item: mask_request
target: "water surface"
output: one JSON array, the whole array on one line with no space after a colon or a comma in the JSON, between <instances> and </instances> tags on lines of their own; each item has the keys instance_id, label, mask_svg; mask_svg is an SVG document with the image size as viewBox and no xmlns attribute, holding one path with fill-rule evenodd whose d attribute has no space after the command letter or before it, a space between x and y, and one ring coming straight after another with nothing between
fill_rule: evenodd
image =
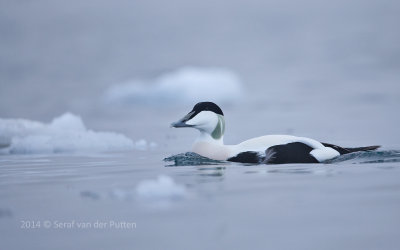
<instances>
[{"instance_id":1,"label":"water surface","mask_svg":"<svg viewBox=\"0 0 400 250\"><path fill-rule=\"evenodd\" d=\"M79 240L81 249L116 247L120 249L200 249L245 248L249 246L258 249L272 248L291 249L295 246L299 249L396 249L400 243L398 230L400 199L398 151L384 151L354 155L348 158L335 160L328 164L246 165L234 163L194 162L193 155L181 155L177 157L193 157L182 164L173 167L161 160L167 155L160 149L149 152L139 152L83 155L2 156L0 160L0 229L2 237L0 245L5 249L37 248L44 249L71 249ZM136 191L142 180L155 180L160 175L170 176L176 184L185 188L185 194L178 197L167 195L141 198ZM53 228L61 222L67 225L73 221L89 223L119 221L135 223L135 229L117 229L113 228L95 229L71 228ZM41 228L22 229L22 221L40 221ZM43 227L49 220L52 224L50 228Z\"/></svg>"}]
</instances>

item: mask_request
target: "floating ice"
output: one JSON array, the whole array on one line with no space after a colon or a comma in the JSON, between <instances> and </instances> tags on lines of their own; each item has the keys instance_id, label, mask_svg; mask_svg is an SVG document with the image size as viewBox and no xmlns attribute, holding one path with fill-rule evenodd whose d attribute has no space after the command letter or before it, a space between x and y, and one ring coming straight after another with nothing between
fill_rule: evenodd
<instances>
[{"instance_id":1,"label":"floating ice","mask_svg":"<svg viewBox=\"0 0 400 250\"><path fill-rule=\"evenodd\" d=\"M133 81L112 86L106 93L105 97L108 102L115 103L189 103L207 100L222 103L227 103L234 102L241 98L243 91L241 82L238 76L233 72L225 69L215 68L207 68L185 67L180 69L160 76L152 81L133 80Z\"/></svg>"},{"instance_id":2,"label":"floating ice","mask_svg":"<svg viewBox=\"0 0 400 250\"><path fill-rule=\"evenodd\" d=\"M144 180L139 183L136 189L136 192L139 198L154 200L173 199L178 199L182 198L186 196L186 191L185 187L174 182L174 181L170 176L161 175L155 180Z\"/></svg>"},{"instance_id":3,"label":"floating ice","mask_svg":"<svg viewBox=\"0 0 400 250\"><path fill-rule=\"evenodd\" d=\"M0 119L0 148L2 153L20 154L51 153L95 152L116 151L130 150L134 148L134 144L132 140L121 134L110 132L95 132L86 128L81 118L71 113L66 113L61 116L54 119L51 123L47 124L39 122L22 119Z\"/></svg>"},{"instance_id":4,"label":"floating ice","mask_svg":"<svg viewBox=\"0 0 400 250\"><path fill-rule=\"evenodd\" d=\"M147 148L147 141L143 139L136 141L135 144L135 148L139 150L146 150Z\"/></svg>"},{"instance_id":5,"label":"floating ice","mask_svg":"<svg viewBox=\"0 0 400 250\"><path fill-rule=\"evenodd\" d=\"M157 143L153 142L148 143L145 139L141 139L135 142L135 147L136 149L144 151L150 149L155 149L157 147Z\"/></svg>"}]
</instances>

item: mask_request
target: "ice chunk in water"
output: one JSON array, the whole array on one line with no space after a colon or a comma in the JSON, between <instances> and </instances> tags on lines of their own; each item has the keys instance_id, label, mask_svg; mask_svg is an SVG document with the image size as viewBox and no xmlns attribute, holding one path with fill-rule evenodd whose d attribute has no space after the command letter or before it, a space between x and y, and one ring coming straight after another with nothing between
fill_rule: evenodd
<instances>
[{"instance_id":1,"label":"ice chunk in water","mask_svg":"<svg viewBox=\"0 0 400 250\"><path fill-rule=\"evenodd\" d=\"M243 86L237 74L227 69L215 68L207 68L185 67L162 75L152 81L148 82L140 80L134 80L130 82L115 85L108 90L105 97L108 102L113 103L127 104L134 103L144 103L148 104L161 103L165 104L172 103L192 103L207 100L222 103L229 103L236 102L242 97L243 91Z\"/></svg>"},{"instance_id":2,"label":"ice chunk in water","mask_svg":"<svg viewBox=\"0 0 400 250\"><path fill-rule=\"evenodd\" d=\"M144 180L139 183L136 189L136 192L139 198L154 200L163 199L178 199L183 198L187 195L186 189L183 185L177 184L170 176L161 175L155 180Z\"/></svg>"},{"instance_id":3,"label":"ice chunk in water","mask_svg":"<svg viewBox=\"0 0 400 250\"><path fill-rule=\"evenodd\" d=\"M39 122L22 119L0 119L0 145L1 153L22 154L28 154L41 153L45 154L58 153L93 152L117 151L130 150L134 148L134 144L132 140L121 134L110 132L97 132L87 129L80 117L70 113L66 113L61 116L54 119L51 123L47 124Z\"/></svg>"}]
</instances>

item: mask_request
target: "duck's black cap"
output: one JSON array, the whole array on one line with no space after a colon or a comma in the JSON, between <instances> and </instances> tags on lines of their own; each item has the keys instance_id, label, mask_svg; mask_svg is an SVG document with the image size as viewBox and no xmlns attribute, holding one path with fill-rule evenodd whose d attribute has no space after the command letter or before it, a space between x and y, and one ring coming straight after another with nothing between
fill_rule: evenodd
<instances>
[{"instance_id":1,"label":"duck's black cap","mask_svg":"<svg viewBox=\"0 0 400 250\"><path fill-rule=\"evenodd\" d=\"M201 112L202 111L211 111L215 113L220 115L224 115L220 107L214 103L212 102L199 102L194 106L192 112L193 110L196 114Z\"/></svg>"}]
</instances>

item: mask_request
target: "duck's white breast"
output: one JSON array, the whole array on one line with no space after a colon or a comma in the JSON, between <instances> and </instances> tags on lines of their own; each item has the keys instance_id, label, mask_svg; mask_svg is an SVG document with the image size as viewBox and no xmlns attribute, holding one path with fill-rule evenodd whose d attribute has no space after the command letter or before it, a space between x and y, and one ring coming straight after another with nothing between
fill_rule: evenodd
<instances>
[{"instance_id":1,"label":"duck's white breast","mask_svg":"<svg viewBox=\"0 0 400 250\"><path fill-rule=\"evenodd\" d=\"M215 144L203 141L199 141L201 142L195 142L192 148L192 151L198 154L211 159L220 160L227 160L232 154L229 146Z\"/></svg>"}]
</instances>

